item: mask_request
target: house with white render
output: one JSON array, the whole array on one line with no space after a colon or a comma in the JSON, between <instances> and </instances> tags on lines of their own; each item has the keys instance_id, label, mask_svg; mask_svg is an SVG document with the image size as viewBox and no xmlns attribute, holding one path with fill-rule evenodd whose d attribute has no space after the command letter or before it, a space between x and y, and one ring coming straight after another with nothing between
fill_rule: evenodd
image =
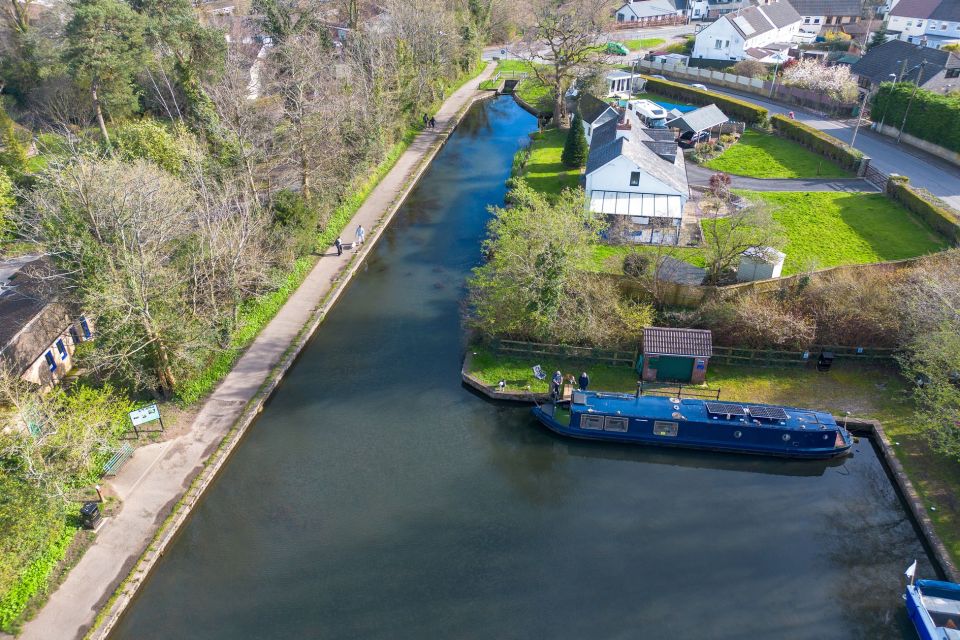
<instances>
[{"instance_id":1,"label":"house with white render","mask_svg":"<svg viewBox=\"0 0 960 640\"><path fill-rule=\"evenodd\" d=\"M797 38L803 19L787 0L775 0L766 4L748 7L722 16L697 34L692 55L694 59L723 60L764 59L774 49L782 52Z\"/></svg>"}]
</instances>

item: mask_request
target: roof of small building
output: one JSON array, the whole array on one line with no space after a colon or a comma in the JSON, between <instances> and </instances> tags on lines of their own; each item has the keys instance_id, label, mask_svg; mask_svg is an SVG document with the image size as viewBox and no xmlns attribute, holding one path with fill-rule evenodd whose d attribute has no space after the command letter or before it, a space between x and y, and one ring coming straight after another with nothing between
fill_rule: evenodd
<instances>
[{"instance_id":1,"label":"roof of small building","mask_svg":"<svg viewBox=\"0 0 960 640\"><path fill-rule=\"evenodd\" d=\"M801 16L861 16L861 4L860 0L789 0L790 3Z\"/></svg>"},{"instance_id":2,"label":"roof of small building","mask_svg":"<svg viewBox=\"0 0 960 640\"><path fill-rule=\"evenodd\" d=\"M725 14L719 20L727 20L741 36L748 40L773 30L782 28L801 21L803 17L785 0L775 0L769 4L747 7L736 12Z\"/></svg>"},{"instance_id":3,"label":"roof of small building","mask_svg":"<svg viewBox=\"0 0 960 640\"><path fill-rule=\"evenodd\" d=\"M932 12L929 17L936 20L952 22L960 22L960 1L956 0L942 0L936 8Z\"/></svg>"},{"instance_id":4,"label":"roof of small building","mask_svg":"<svg viewBox=\"0 0 960 640\"><path fill-rule=\"evenodd\" d=\"M686 262L669 256L664 256L656 273L657 279L662 281L696 286L702 284L706 277L707 270L704 268L697 267Z\"/></svg>"},{"instance_id":5,"label":"roof of small building","mask_svg":"<svg viewBox=\"0 0 960 640\"><path fill-rule=\"evenodd\" d=\"M639 19L672 14L685 9L686 0L642 0L638 2L628 2L621 6L617 13L623 12L625 9L630 11Z\"/></svg>"},{"instance_id":6,"label":"roof of small building","mask_svg":"<svg viewBox=\"0 0 960 640\"><path fill-rule=\"evenodd\" d=\"M582 120L588 124L592 124L605 112L609 109L613 109L609 104L588 93L582 93L579 98L578 105L578 112Z\"/></svg>"},{"instance_id":7,"label":"roof of small building","mask_svg":"<svg viewBox=\"0 0 960 640\"><path fill-rule=\"evenodd\" d=\"M926 19L930 17L933 12L941 2L941 0L901 0L890 10L889 15L895 16Z\"/></svg>"},{"instance_id":8,"label":"roof of small building","mask_svg":"<svg viewBox=\"0 0 960 640\"><path fill-rule=\"evenodd\" d=\"M648 355L671 355L693 357L712 357L712 332L708 330L677 328L645 327L643 333L643 354Z\"/></svg>"},{"instance_id":9,"label":"roof of small building","mask_svg":"<svg viewBox=\"0 0 960 640\"><path fill-rule=\"evenodd\" d=\"M851 72L859 76L868 78L875 83L887 82L891 73L899 74L905 67L905 71L900 81L905 82L915 82L920 72L920 63L925 62L921 79L921 86L944 69L960 67L960 56L945 51L894 39L870 48L859 61L851 65Z\"/></svg>"},{"instance_id":10,"label":"roof of small building","mask_svg":"<svg viewBox=\"0 0 960 640\"><path fill-rule=\"evenodd\" d=\"M729 118L714 104L710 104L685 114L667 123L671 127L679 128L683 131L692 131L697 133L727 122Z\"/></svg>"}]
</instances>

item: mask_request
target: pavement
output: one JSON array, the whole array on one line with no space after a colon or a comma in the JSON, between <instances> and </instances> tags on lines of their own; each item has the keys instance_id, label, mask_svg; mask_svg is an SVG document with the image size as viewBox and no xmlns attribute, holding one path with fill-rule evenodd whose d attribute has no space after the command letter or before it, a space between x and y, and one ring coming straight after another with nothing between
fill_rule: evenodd
<instances>
[{"instance_id":1,"label":"pavement","mask_svg":"<svg viewBox=\"0 0 960 640\"><path fill-rule=\"evenodd\" d=\"M767 179L739 176L730 174L732 188L756 191L785 191L858 192L879 192L878 188L868 181L858 178L810 178L788 179ZM709 186L709 178L717 172L689 161L686 165L688 182L691 186Z\"/></svg>"},{"instance_id":2,"label":"pavement","mask_svg":"<svg viewBox=\"0 0 960 640\"><path fill-rule=\"evenodd\" d=\"M912 185L926 189L949 204L955 209L960 210L960 168L923 151L904 144L897 144L894 139L875 133L869 129L869 123L865 119L859 128L854 146L871 158L871 165L888 174L893 173L908 176ZM754 94L735 91L705 83L711 91L747 100L768 109L770 113L786 114L793 110L797 119L817 129L830 134L850 144L857 119L841 121L798 107L772 102Z\"/></svg>"},{"instance_id":3,"label":"pavement","mask_svg":"<svg viewBox=\"0 0 960 640\"><path fill-rule=\"evenodd\" d=\"M229 373L201 407L192 424L174 439L137 448L133 457L107 485L122 501L122 509L105 523L93 543L34 619L24 626L22 640L66 640L82 637L90 628L98 612L153 540L156 532L185 491L261 389L331 291L342 282L340 276L348 268L353 252L347 251L339 257L331 246L275 317L257 337ZM420 133L365 201L345 229L344 241L353 241L353 232L360 223L369 232L359 260L376 242L383 229L379 222L393 214L425 159L435 151L437 141L443 138L456 126L456 115L479 94L477 83L493 75L492 64L481 75L456 91L436 113L437 129Z\"/></svg>"}]
</instances>

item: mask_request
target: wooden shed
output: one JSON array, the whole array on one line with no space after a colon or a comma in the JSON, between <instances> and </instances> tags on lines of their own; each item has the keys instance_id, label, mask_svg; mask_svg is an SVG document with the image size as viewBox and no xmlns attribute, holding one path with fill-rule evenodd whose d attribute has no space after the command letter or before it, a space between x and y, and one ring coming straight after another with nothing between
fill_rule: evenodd
<instances>
[{"instance_id":1,"label":"wooden shed","mask_svg":"<svg viewBox=\"0 0 960 640\"><path fill-rule=\"evenodd\" d=\"M670 381L700 383L704 383L709 359L712 355L712 331L692 329L646 327L643 336L642 379L646 381Z\"/></svg>"}]
</instances>

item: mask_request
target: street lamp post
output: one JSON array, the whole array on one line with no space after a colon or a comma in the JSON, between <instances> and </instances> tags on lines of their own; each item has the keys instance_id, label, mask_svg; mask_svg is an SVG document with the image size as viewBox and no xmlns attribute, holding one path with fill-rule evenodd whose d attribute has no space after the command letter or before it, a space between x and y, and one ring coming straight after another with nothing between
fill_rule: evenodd
<instances>
[{"instance_id":1,"label":"street lamp post","mask_svg":"<svg viewBox=\"0 0 960 640\"><path fill-rule=\"evenodd\" d=\"M768 97L772 99L776 85L777 77L779 66L783 59L783 54L779 52L775 55L776 62L774 74L772 80L770 93Z\"/></svg>"},{"instance_id":2,"label":"street lamp post","mask_svg":"<svg viewBox=\"0 0 960 640\"><path fill-rule=\"evenodd\" d=\"M870 92L865 90L860 106L857 116L857 119L850 145L855 147L855 142L859 128L860 128L865 107L866 102Z\"/></svg>"},{"instance_id":3,"label":"street lamp post","mask_svg":"<svg viewBox=\"0 0 960 640\"><path fill-rule=\"evenodd\" d=\"M887 76L890 78L891 85L890 92L890 97L884 110L881 120L879 124L878 130L882 135L882 130L889 107L892 100L893 93L897 79L897 75L895 73L891 73Z\"/></svg>"},{"instance_id":4,"label":"street lamp post","mask_svg":"<svg viewBox=\"0 0 960 640\"><path fill-rule=\"evenodd\" d=\"M907 105L902 123L895 142L899 143L906 123L911 106L917 91L919 89L926 60L924 60L919 65L919 70L915 86Z\"/></svg>"}]
</instances>

